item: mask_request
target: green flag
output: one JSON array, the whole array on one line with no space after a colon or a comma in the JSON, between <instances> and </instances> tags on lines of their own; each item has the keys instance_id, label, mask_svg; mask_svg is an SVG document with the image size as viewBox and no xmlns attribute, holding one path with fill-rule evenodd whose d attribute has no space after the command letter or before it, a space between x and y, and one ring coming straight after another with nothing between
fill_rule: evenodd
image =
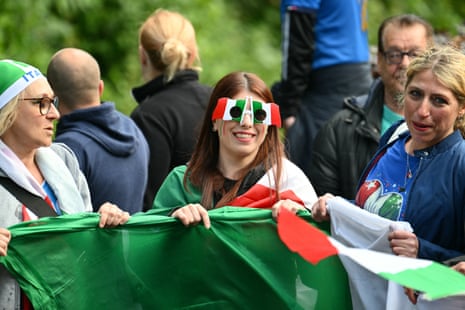
<instances>
[{"instance_id":1,"label":"green flag","mask_svg":"<svg viewBox=\"0 0 465 310\"><path fill-rule=\"evenodd\" d=\"M0 261L16 278L33 303L35 309L232 309L352 309L346 273L337 257L332 257L313 266L291 251L280 241L270 210L243 208L226 207L208 211L213 225L208 231L204 226L186 227L175 219L162 215L167 210L153 210L148 213L134 215L126 225L110 229L97 228L98 214L75 214L23 223L10 227L13 236L6 257L1 257ZM310 222L312 217L303 211L301 217Z\"/></svg>"}]
</instances>

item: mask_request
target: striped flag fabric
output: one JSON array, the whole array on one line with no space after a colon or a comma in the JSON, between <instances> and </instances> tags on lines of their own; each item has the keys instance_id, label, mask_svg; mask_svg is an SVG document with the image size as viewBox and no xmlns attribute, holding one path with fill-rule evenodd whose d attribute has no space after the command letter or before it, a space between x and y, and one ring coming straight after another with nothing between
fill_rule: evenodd
<instances>
[{"instance_id":1,"label":"striped flag fabric","mask_svg":"<svg viewBox=\"0 0 465 310\"><path fill-rule=\"evenodd\" d=\"M336 255L347 257L368 270L383 278L424 293L426 298L432 300L465 293L465 276L458 272L441 264L428 260L398 256L365 249L351 248L345 246L289 211L283 210L278 217L278 233L282 241L290 250L299 254L310 263L316 264L329 257Z\"/></svg>"},{"instance_id":2,"label":"striped flag fabric","mask_svg":"<svg viewBox=\"0 0 465 310\"><path fill-rule=\"evenodd\" d=\"M281 200L289 199L299 203L309 210L313 204L317 200L317 196L307 177L304 174L298 167L287 159L283 159L283 173L281 183L279 189L279 196ZM273 188L276 188L272 171L268 171L261 179L246 192L232 200L229 204L233 206L242 206L254 208L269 208L274 204L277 193Z\"/></svg>"},{"instance_id":3,"label":"striped flag fabric","mask_svg":"<svg viewBox=\"0 0 465 310\"><path fill-rule=\"evenodd\" d=\"M215 120L215 119L232 120L232 117L229 112L233 106L234 107L236 104L236 100L224 97L219 99L216 107L212 115L212 119Z\"/></svg>"},{"instance_id":4,"label":"striped flag fabric","mask_svg":"<svg viewBox=\"0 0 465 310\"><path fill-rule=\"evenodd\" d=\"M212 120L221 119L228 121L233 120L242 120L243 116L245 112L244 108L246 104L246 100L244 99L237 100L225 97L219 99L217 105L214 110L212 116ZM255 115L253 114L262 109L265 113L265 118L260 120L260 124L261 123L268 125L274 125L281 128L281 122L279 106L274 103L264 103L257 101L251 101L252 107L252 116L257 122ZM237 117L233 117L230 112L233 107L240 107L241 111L241 115Z\"/></svg>"}]
</instances>

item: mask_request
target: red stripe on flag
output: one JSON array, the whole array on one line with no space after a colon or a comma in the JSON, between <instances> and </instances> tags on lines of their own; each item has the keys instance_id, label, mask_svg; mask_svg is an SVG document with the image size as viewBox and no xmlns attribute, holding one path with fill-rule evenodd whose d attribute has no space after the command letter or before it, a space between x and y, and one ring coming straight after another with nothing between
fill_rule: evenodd
<instances>
[{"instance_id":1,"label":"red stripe on flag","mask_svg":"<svg viewBox=\"0 0 465 310\"><path fill-rule=\"evenodd\" d=\"M280 110L278 105L274 103L271 103L271 120L272 124L273 124L280 128L281 127L281 123Z\"/></svg>"},{"instance_id":2,"label":"red stripe on flag","mask_svg":"<svg viewBox=\"0 0 465 310\"><path fill-rule=\"evenodd\" d=\"M224 97L218 99L217 104L213 112L212 116L212 120L221 119L223 119L225 111L227 104L228 98Z\"/></svg>"},{"instance_id":3,"label":"red stripe on flag","mask_svg":"<svg viewBox=\"0 0 465 310\"><path fill-rule=\"evenodd\" d=\"M306 260L315 265L320 261L328 257L339 254L337 248L332 245L325 233L324 233L296 215L286 209L282 208L278 215L277 223L278 233L282 241L290 250L299 254Z\"/></svg>"},{"instance_id":4,"label":"red stripe on flag","mask_svg":"<svg viewBox=\"0 0 465 310\"><path fill-rule=\"evenodd\" d=\"M23 222L26 221L30 221L31 219L31 218L25 205L22 205L22 212Z\"/></svg>"},{"instance_id":5,"label":"red stripe on flag","mask_svg":"<svg viewBox=\"0 0 465 310\"><path fill-rule=\"evenodd\" d=\"M234 206L239 206L255 208L271 208L276 201L276 191L266 186L259 184L257 184L252 187L245 193L237 197L230 202L229 205ZM290 199L304 206L304 202L291 190L286 190L280 193L280 200Z\"/></svg>"}]
</instances>

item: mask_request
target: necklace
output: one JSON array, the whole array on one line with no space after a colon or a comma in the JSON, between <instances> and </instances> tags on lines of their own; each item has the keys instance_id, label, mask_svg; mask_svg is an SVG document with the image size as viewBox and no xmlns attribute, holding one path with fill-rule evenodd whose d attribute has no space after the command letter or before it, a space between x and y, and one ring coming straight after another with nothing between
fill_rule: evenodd
<instances>
[{"instance_id":1,"label":"necklace","mask_svg":"<svg viewBox=\"0 0 465 310\"><path fill-rule=\"evenodd\" d=\"M406 175L406 179L410 179L412 176L412 171L410 165L410 157L408 153L407 154L407 168Z\"/></svg>"},{"instance_id":2,"label":"necklace","mask_svg":"<svg viewBox=\"0 0 465 310\"><path fill-rule=\"evenodd\" d=\"M410 165L410 156L408 152L406 152L406 170L404 178L404 185L399 187L399 192L403 192L406 191L407 182L413 177L413 174L412 169Z\"/></svg>"}]
</instances>

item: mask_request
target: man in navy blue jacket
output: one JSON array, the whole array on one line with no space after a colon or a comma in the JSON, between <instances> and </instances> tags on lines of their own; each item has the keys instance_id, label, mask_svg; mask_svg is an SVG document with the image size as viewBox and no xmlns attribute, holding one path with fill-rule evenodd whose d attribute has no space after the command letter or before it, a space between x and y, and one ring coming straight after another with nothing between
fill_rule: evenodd
<instances>
[{"instance_id":1,"label":"man in navy blue jacket","mask_svg":"<svg viewBox=\"0 0 465 310\"><path fill-rule=\"evenodd\" d=\"M129 117L117 111L113 102L101 102L104 84L100 76L100 68L93 56L83 50L72 48L66 48L57 52L52 58L48 66L47 77L55 93L59 99L59 111L62 117L57 125L55 142L62 142L69 146L76 154L80 167L87 179L91 194L91 198L94 209L106 201L116 204L122 209L132 214L141 211L143 198L147 182L149 154L147 141L138 127Z\"/></svg>"}]
</instances>

